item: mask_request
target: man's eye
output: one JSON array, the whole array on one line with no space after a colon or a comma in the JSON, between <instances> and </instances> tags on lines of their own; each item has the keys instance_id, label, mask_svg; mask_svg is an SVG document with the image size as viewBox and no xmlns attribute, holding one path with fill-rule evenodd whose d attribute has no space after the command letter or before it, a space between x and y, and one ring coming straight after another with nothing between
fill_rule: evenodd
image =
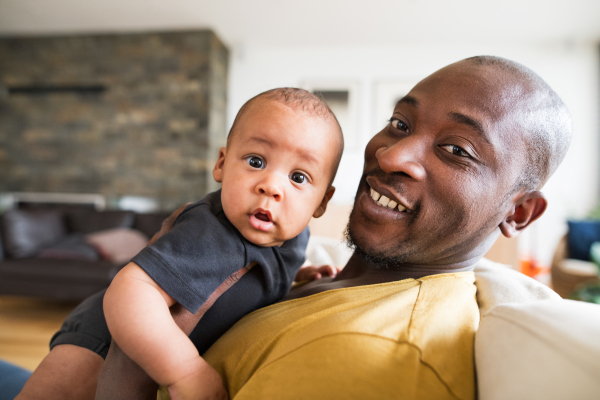
<instances>
[{"instance_id":1,"label":"man's eye","mask_svg":"<svg viewBox=\"0 0 600 400\"><path fill-rule=\"evenodd\" d=\"M254 156L250 157L248 157L247 160L248 164L253 168L260 169L264 168L264 163L262 159L258 157Z\"/></svg>"},{"instance_id":2,"label":"man's eye","mask_svg":"<svg viewBox=\"0 0 600 400\"><path fill-rule=\"evenodd\" d=\"M305 183L307 179L305 175L301 173L297 172L295 172L291 174L290 179L294 182L298 184L303 184Z\"/></svg>"},{"instance_id":3,"label":"man's eye","mask_svg":"<svg viewBox=\"0 0 600 400\"><path fill-rule=\"evenodd\" d=\"M441 146L444 150L452 154L462 157L470 157L470 154L460 147L455 145L443 145L445 146Z\"/></svg>"},{"instance_id":4,"label":"man's eye","mask_svg":"<svg viewBox=\"0 0 600 400\"><path fill-rule=\"evenodd\" d=\"M391 125L396 129L406 132L410 131L409 130L409 128L406 123L396 118L391 118L390 121Z\"/></svg>"}]
</instances>

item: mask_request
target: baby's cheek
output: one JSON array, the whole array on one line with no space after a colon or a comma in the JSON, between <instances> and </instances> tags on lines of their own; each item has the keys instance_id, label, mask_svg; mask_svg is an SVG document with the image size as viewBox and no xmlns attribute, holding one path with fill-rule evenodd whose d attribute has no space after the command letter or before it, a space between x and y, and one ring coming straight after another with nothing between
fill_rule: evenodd
<instances>
[{"instance_id":1,"label":"baby's cheek","mask_svg":"<svg viewBox=\"0 0 600 400\"><path fill-rule=\"evenodd\" d=\"M310 206L306 206L308 204L299 202L287 214L286 219L288 222L286 227L287 235L290 236L286 239L290 239L300 234L306 227L310 221L314 213Z\"/></svg>"},{"instance_id":2,"label":"baby's cheek","mask_svg":"<svg viewBox=\"0 0 600 400\"><path fill-rule=\"evenodd\" d=\"M242 208L239 202L236 202L234 197L222 192L221 200L224 213L228 220L235 225L240 222L239 221Z\"/></svg>"}]
</instances>

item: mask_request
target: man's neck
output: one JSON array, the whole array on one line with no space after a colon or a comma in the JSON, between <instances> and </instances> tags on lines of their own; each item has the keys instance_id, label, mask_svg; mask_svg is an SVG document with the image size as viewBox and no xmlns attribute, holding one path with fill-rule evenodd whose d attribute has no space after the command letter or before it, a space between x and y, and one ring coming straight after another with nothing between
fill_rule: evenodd
<instances>
[{"instance_id":1,"label":"man's neck","mask_svg":"<svg viewBox=\"0 0 600 400\"><path fill-rule=\"evenodd\" d=\"M329 290L350 287L383 283L408 279L418 279L425 276L448 273L459 272L472 271L476 262L482 257L477 257L458 263L427 265L404 264L396 266L392 268L378 266L367 259L360 251L356 251L350 259L342 271L334 278L324 278L313 281L291 291L283 300L284 301L307 296Z\"/></svg>"},{"instance_id":2,"label":"man's neck","mask_svg":"<svg viewBox=\"0 0 600 400\"><path fill-rule=\"evenodd\" d=\"M453 254L421 261L396 261L392 259L381 259L369 255L356 246L355 251L345 267L330 283L332 284L345 282L346 287L397 281L405 279L418 279L425 276L448 273L472 271L475 265L489 250L497 240L500 233L500 229L496 229L474 248L467 248L462 251L457 251Z\"/></svg>"},{"instance_id":3,"label":"man's neck","mask_svg":"<svg viewBox=\"0 0 600 400\"><path fill-rule=\"evenodd\" d=\"M334 282L346 280L370 282L363 284L368 284L395 281L406 279L417 279L431 275L456 272L472 271L476 262L481 258L477 257L459 262L438 264L417 264L405 263L393 266L385 265L379 265L371 261L360 251L355 251L346 266L335 279L331 280Z\"/></svg>"}]
</instances>

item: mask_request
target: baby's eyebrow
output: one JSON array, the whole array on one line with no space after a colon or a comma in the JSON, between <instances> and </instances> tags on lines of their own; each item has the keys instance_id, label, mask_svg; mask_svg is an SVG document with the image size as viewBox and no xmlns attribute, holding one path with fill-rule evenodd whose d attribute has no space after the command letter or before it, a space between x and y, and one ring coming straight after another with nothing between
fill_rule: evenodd
<instances>
[{"instance_id":1,"label":"baby's eyebrow","mask_svg":"<svg viewBox=\"0 0 600 400\"><path fill-rule=\"evenodd\" d=\"M251 138L247 139L247 142L257 142L260 144L264 144L270 147L273 147L274 145L271 141L261 137L249 137Z\"/></svg>"},{"instance_id":2,"label":"baby's eyebrow","mask_svg":"<svg viewBox=\"0 0 600 400\"><path fill-rule=\"evenodd\" d=\"M310 152L302 149L298 149L297 151L301 156L301 157L305 159L312 164L318 165L318 159Z\"/></svg>"},{"instance_id":3,"label":"baby's eyebrow","mask_svg":"<svg viewBox=\"0 0 600 400\"><path fill-rule=\"evenodd\" d=\"M301 148L297 148L296 151L301 157L305 159L310 163L314 165L318 165L318 159L309 151L305 150ZM253 142L263 144L272 148L276 145L271 141L267 139L260 137L252 137L247 140L247 142Z\"/></svg>"}]
</instances>

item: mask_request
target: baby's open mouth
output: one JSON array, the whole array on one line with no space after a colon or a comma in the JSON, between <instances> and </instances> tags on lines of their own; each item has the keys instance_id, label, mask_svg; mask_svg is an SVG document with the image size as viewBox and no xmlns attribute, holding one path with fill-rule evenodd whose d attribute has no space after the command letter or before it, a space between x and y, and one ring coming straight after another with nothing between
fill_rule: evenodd
<instances>
[{"instance_id":1,"label":"baby's open mouth","mask_svg":"<svg viewBox=\"0 0 600 400\"><path fill-rule=\"evenodd\" d=\"M271 221L270 217L266 213L260 212L258 212L254 214L256 218L262 221L269 222Z\"/></svg>"},{"instance_id":2,"label":"baby's open mouth","mask_svg":"<svg viewBox=\"0 0 600 400\"><path fill-rule=\"evenodd\" d=\"M255 229L265 232L269 231L273 228L274 224L270 211L262 209L256 209L249 217L249 221L252 227Z\"/></svg>"}]
</instances>

